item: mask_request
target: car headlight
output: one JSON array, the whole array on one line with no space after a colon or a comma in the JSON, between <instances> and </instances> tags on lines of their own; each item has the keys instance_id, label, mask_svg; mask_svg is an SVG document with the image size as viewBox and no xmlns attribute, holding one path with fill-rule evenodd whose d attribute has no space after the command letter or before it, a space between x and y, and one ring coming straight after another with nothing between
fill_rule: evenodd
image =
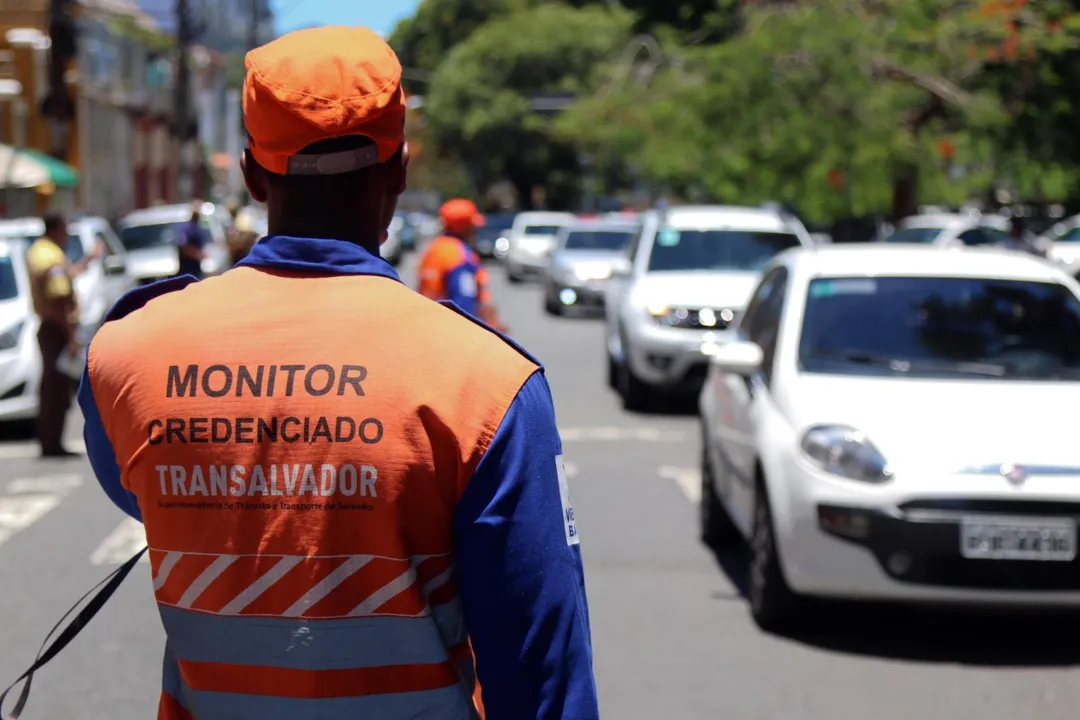
<instances>
[{"instance_id":1,"label":"car headlight","mask_svg":"<svg viewBox=\"0 0 1080 720\"><path fill-rule=\"evenodd\" d=\"M3 333L0 333L0 351L15 349L18 345L25 323L23 320L6 329Z\"/></svg>"},{"instance_id":2,"label":"car headlight","mask_svg":"<svg viewBox=\"0 0 1080 720\"><path fill-rule=\"evenodd\" d=\"M600 281L609 279L612 273L610 267L577 267L574 272L577 279L583 282L594 281Z\"/></svg>"},{"instance_id":3,"label":"car headlight","mask_svg":"<svg viewBox=\"0 0 1080 720\"><path fill-rule=\"evenodd\" d=\"M671 312L671 307L667 304L662 302L655 301L646 303L645 308L646 312L652 317L657 319L665 317Z\"/></svg>"},{"instance_id":4,"label":"car headlight","mask_svg":"<svg viewBox=\"0 0 1080 720\"><path fill-rule=\"evenodd\" d=\"M892 479L893 474L882 454L866 437L863 433L850 427L829 425L812 427L805 432L800 443L800 449L811 463L828 473L855 480L871 483L884 483Z\"/></svg>"}]
</instances>

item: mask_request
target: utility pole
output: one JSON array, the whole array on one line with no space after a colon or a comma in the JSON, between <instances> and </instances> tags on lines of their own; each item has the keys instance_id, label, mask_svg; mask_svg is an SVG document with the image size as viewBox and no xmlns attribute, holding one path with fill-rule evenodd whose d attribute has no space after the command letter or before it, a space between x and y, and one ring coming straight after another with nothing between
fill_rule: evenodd
<instances>
[{"instance_id":1,"label":"utility pole","mask_svg":"<svg viewBox=\"0 0 1080 720\"><path fill-rule=\"evenodd\" d=\"M188 178L188 169L186 165L186 149L189 139L191 110L190 106L191 86L189 59L189 50L192 43L193 32L191 10L188 0L176 0L175 8L177 25L177 44L176 53L173 119L173 140L174 166L176 170L175 187L177 199Z\"/></svg>"},{"instance_id":2,"label":"utility pole","mask_svg":"<svg viewBox=\"0 0 1080 720\"><path fill-rule=\"evenodd\" d=\"M261 8L262 3L261 0L249 0L249 18L247 42L247 51L255 49L259 44L259 27L262 15Z\"/></svg>"}]
</instances>

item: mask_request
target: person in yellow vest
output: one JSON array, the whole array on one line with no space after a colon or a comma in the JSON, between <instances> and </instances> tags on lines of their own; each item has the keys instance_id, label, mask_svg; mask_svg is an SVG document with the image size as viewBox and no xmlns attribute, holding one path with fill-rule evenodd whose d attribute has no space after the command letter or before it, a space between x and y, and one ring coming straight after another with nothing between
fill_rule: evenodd
<instances>
[{"instance_id":1,"label":"person in yellow vest","mask_svg":"<svg viewBox=\"0 0 1080 720\"><path fill-rule=\"evenodd\" d=\"M102 245L76 263L69 263L64 250L68 237L67 222L62 214L52 213L44 218L45 234L32 244L27 255L33 307L41 322L37 335L42 361L37 431L43 457L66 457L75 455L62 446L64 425L74 390L72 379L59 370L58 363L65 352L78 353L76 334L78 323L78 309L72 281L87 268L92 261L103 256L107 249Z\"/></svg>"}]
</instances>

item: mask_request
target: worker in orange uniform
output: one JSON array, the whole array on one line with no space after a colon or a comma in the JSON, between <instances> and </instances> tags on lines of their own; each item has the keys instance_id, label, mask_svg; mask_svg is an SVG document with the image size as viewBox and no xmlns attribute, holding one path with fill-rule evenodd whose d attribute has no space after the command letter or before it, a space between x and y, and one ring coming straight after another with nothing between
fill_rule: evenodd
<instances>
[{"instance_id":1,"label":"worker in orange uniform","mask_svg":"<svg viewBox=\"0 0 1080 720\"><path fill-rule=\"evenodd\" d=\"M478 228L484 226L484 218L472 201L465 199L454 199L444 203L439 212L443 227L443 234L432 241L421 260L419 271L419 291L426 297L439 301L446 300L454 303L463 310L501 331L507 331L499 320L492 302L486 269L472 246Z\"/></svg>"},{"instance_id":2,"label":"worker in orange uniform","mask_svg":"<svg viewBox=\"0 0 1080 720\"><path fill-rule=\"evenodd\" d=\"M133 290L116 305L91 343L80 392L88 457L105 492L123 511L145 523L154 592L167 636L159 719L288 718L558 719L589 720L598 717L588 613L577 524L570 501L551 395L542 367L527 351L450 305L438 304L408 289L378 253L406 181L405 107L399 59L381 37L364 28L327 26L293 32L248 53L243 98L249 141L241 162L249 194L268 208L269 232L234 269L201 281L181 276Z\"/></svg>"}]
</instances>

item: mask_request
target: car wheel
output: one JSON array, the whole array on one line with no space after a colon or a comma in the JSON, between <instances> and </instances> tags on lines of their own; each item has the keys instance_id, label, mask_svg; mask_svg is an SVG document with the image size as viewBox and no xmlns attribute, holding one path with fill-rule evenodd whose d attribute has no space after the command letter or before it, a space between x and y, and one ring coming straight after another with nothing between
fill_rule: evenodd
<instances>
[{"instance_id":1,"label":"car wheel","mask_svg":"<svg viewBox=\"0 0 1080 720\"><path fill-rule=\"evenodd\" d=\"M630 411L642 411L648 408L651 398L651 388L634 374L628 363L625 362L619 365L618 380L618 390L621 396L624 409Z\"/></svg>"},{"instance_id":2,"label":"car wheel","mask_svg":"<svg viewBox=\"0 0 1080 720\"><path fill-rule=\"evenodd\" d=\"M703 445L701 455L701 491L699 503L699 515L701 540L708 548L719 549L733 545L740 537L737 529L731 521L716 492L711 463L708 458L707 442L703 437Z\"/></svg>"},{"instance_id":3,"label":"car wheel","mask_svg":"<svg viewBox=\"0 0 1080 720\"><path fill-rule=\"evenodd\" d=\"M520 284L524 282L524 277L517 271L510 267L507 267L507 277L508 281L512 284Z\"/></svg>"},{"instance_id":4,"label":"car wheel","mask_svg":"<svg viewBox=\"0 0 1080 720\"><path fill-rule=\"evenodd\" d=\"M614 390L618 390L618 376L619 370L618 365L612 356L608 352L607 357L607 384L610 389Z\"/></svg>"},{"instance_id":5,"label":"car wheel","mask_svg":"<svg viewBox=\"0 0 1080 720\"><path fill-rule=\"evenodd\" d=\"M554 298L547 294L545 297L544 309L547 314L555 316L563 316L563 307L556 297Z\"/></svg>"},{"instance_id":6,"label":"car wheel","mask_svg":"<svg viewBox=\"0 0 1080 720\"><path fill-rule=\"evenodd\" d=\"M758 627L767 632L778 633L795 629L796 623L806 617L799 612L803 609L801 599L789 587L783 575L778 553L771 511L764 486L759 482L756 489L753 529L750 546L750 576L749 585L751 614Z\"/></svg>"}]
</instances>

